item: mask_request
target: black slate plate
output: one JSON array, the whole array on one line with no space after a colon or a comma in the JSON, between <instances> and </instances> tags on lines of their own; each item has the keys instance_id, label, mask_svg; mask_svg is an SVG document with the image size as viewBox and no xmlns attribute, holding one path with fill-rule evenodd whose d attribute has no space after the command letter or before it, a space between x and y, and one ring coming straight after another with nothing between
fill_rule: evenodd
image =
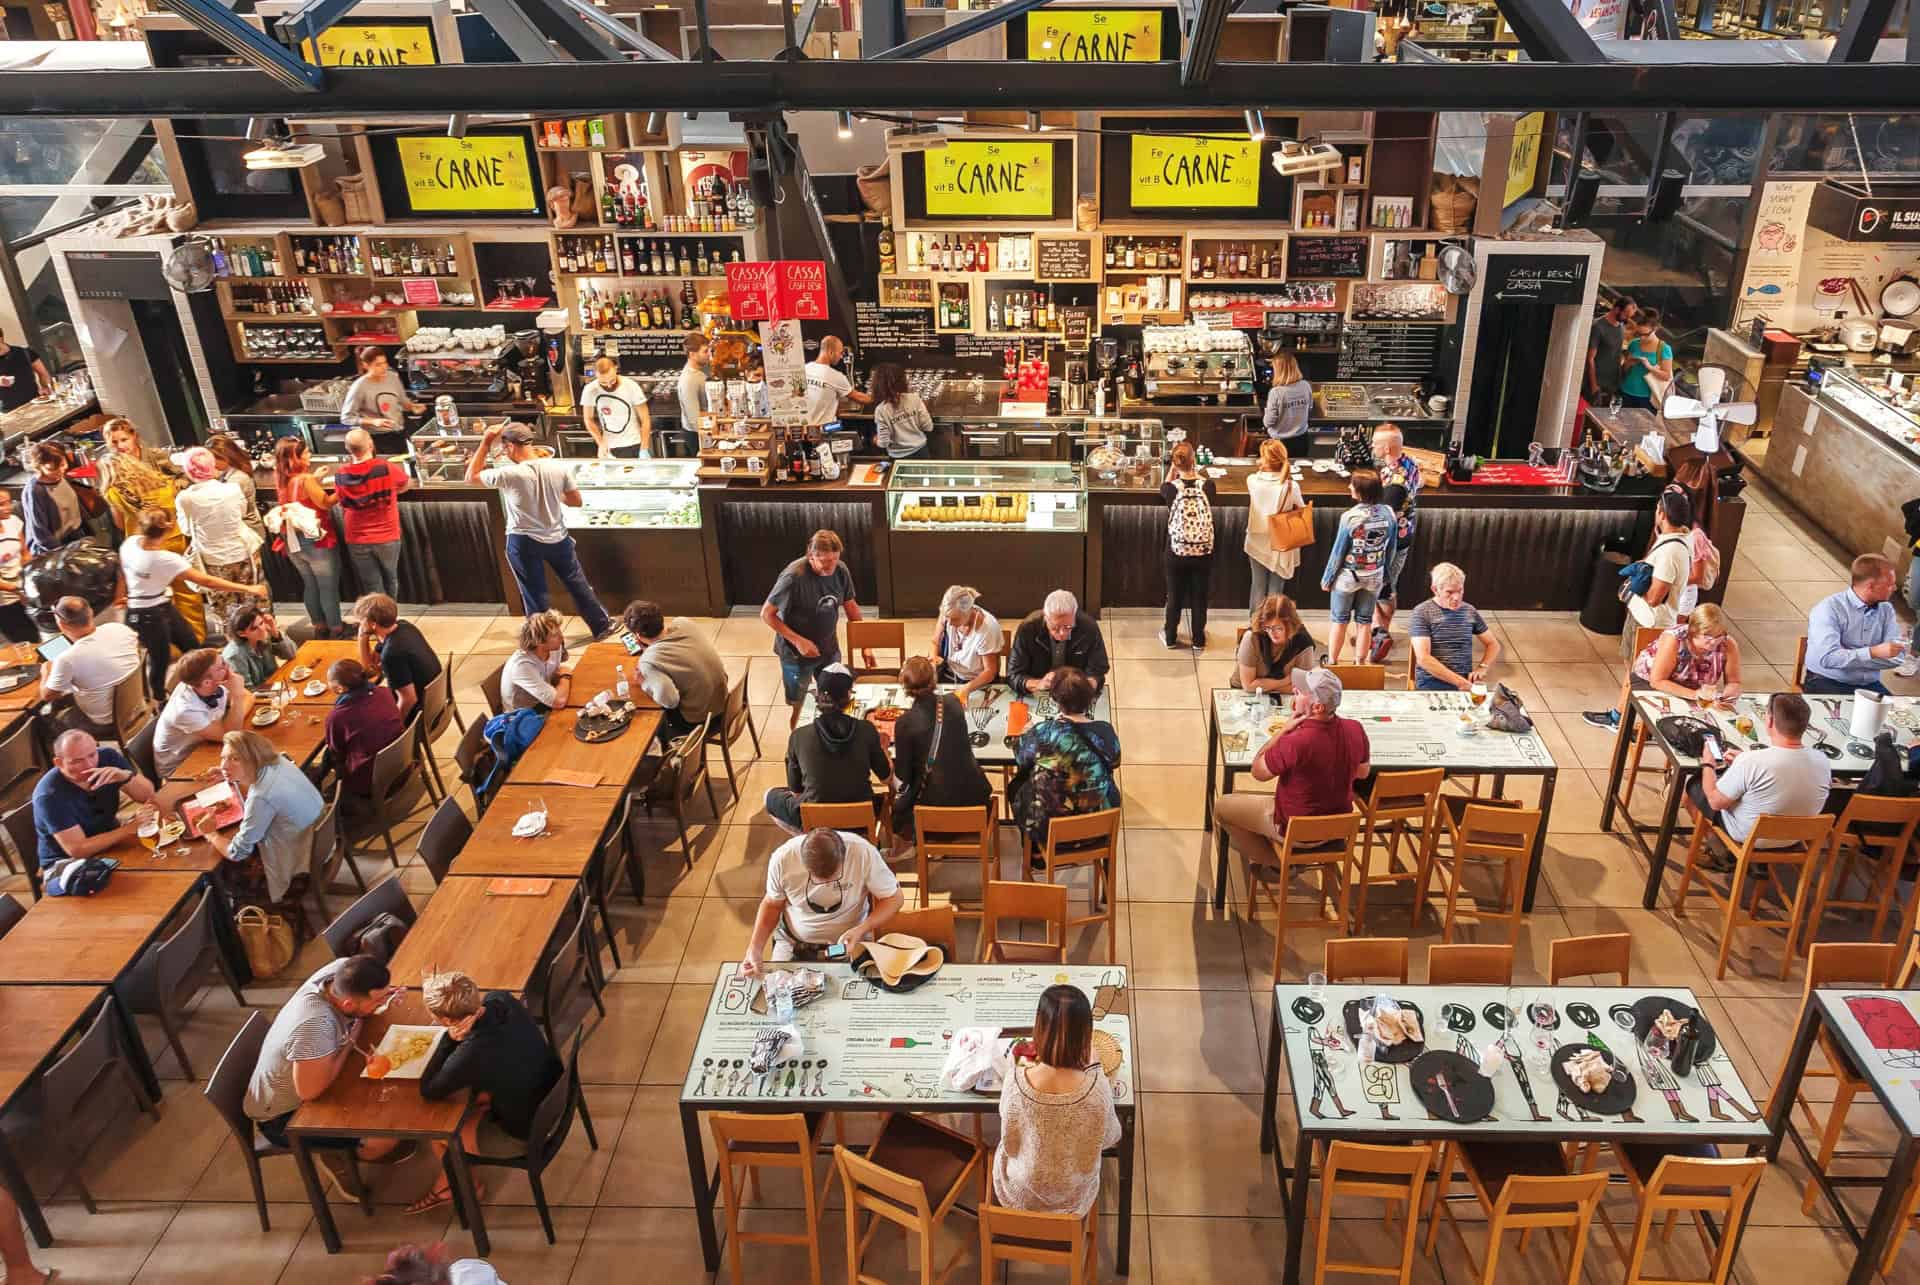
<instances>
[{"instance_id":1,"label":"black slate plate","mask_svg":"<svg viewBox=\"0 0 1920 1285\"><path fill-rule=\"evenodd\" d=\"M1413 1093L1435 1118L1459 1124L1471 1124L1486 1119L1493 1111L1495 1093L1492 1081L1480 1074L1474 1061L1456 1052L1433 1049L1418 1056L1409 1066L1409 1077ZM1448 1093L1441 1093L1436 1077L1445 1075ZM1449 1094L1459 1113L1448 1108Z\"/></svg>"},{"instance_id":2,"label":"black slate plate","mask_svg":"<svg viewBox=\"0 0 1920 1285\"><path fill-rule=\"evenodd\" d=\"M1643 1042L1662 1010L1669 1010L1678 1018L1691 1021L1695 1042L1694 1063L1710 1059L1716 1050L1717 1042L1713 1029L1703 1014L1696 1009L1672 998L1663 996L1645 996L1630 1006L1634 1016L1634 1035L1636 1040Z\"/></svg>"},{"instance_id":3,"label":"black slate plate","mask_svg":"<svg viewBox=\"0 0 1920 1285\"><path fill-rule=\"evenodd\" d=\"M1423 1041L1403 1041L1397 1045L1379 1047L1376 1059L1382 1063L1401 1065L1410 1063L1426 1049ZM1369 1001L1362 999L1348 1000L1343 1008L1344 1022L1349 1036L1357 1050L1361 1031L1360 1018ZM1395 998L1402 1008L1412 1011L1419 1021L1423 1035L1429 1030L1426 1017L1417 1004Z\"/></svg>"},{"instance_id":4,"label":"black slate plate","mask_svg":"<svg viewBox=\"0 0 1920 1285\"><path fill-rule=\"evenodd\" d=\"M40 673L38 667L31 665L19 665L0 668L0 693L10 692L36 679Z\"/></svg>"},{"instance_id":5,"label":"black slate plate","mask_svg":"<svg viewBox=\"0 0 1920 1285\"><path fill-rule=\"evenodd\" d=\"M1616 1080L1607 1091L1597 1095L1588 1093L1574 1084L1563 1068L1563 1063L1570 1055L1593 1046L1582 1043L1562 1046L1553 1051L1550 1066L1552 1077L1560 1090L1570 1102L1592 1113L1602 1115L1620 1115L1629 1110L1636 1098L1638 1083L1630 1074L1624 1081ZM1623 1064L1610 1050L1600 1049L1601 1053L1611 1067L1620 1068Z\"/></svg>"},{"instance_id":6,"label":"black slate plate","mask_svg":"<svg viewBox=\"0 0 1920 1285\"><path fill-rule=\"evenodd\" d=\"M631 706L618 702L615 706L616 715L612 717L597 717L582 713L577 718L574 728L575 739L588 743L608 742L624 734L631 727L633 720Z\"/></svg>"}]
</instances>

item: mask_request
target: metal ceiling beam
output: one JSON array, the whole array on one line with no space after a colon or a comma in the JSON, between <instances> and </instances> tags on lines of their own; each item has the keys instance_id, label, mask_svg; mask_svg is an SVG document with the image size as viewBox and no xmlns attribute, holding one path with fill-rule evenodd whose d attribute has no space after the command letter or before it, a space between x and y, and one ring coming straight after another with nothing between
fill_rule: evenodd
<instances>
[{"instance_id":1,"label":"metal ceiling beam","mask_svg":"<svg viewBox=\"0 0 1920 1285\"><path fill-rule=\"evenodd\" d=\"M985 31L1002 26L1015 16L1043 7L1047 0L1005 0L994 8L975 12L936 31L869 55L863 60L867 62L911 60L953 44Z\"/></svg>"},{"instance_id":2,"label":"metal ceiling beam","mask_svg":"<svg viewBox=\"0 0 1920 1285\"><path fill-rule=\"evenodd\" d=\"M302 40L317 40L322 33L342 19L359 0L310 0L307 4L279 19L274 25L281 38L293 48L298 49Z\"/></svg>"},{"instance_id":3,"label":"metal ceiling beam","mask_svg":"<svg viewBox=\"0 0 1920 1285\"><path fill-rule=\"evenodd\" d=\"M160 0L161 7L177 15L245 60L282 89L291 89L304 96L318 93L327 86L327 73L319 67L305 62L215 0ZM283 101L280 110L270 114L283 114L287 104ZM87 76L100 79L91 72L82 72Z\"/></svg>"},{"instance_id":4,"label":"metal ceiling beam","mask_svg":"<svg viewBox=\"0 0 1920 1285\"><path fill-rule=\"evenodd\" d=\"M680 62L679 56L648 38L636 28L584 0L551 0L572 13L581 24L597 32L608 42L637 52L645 62Z\"/></svg>"},{"instance_id":5,"label":"metal ceiling beam","mask_svg":"<svg viewBox=\"0 0 1920 1285\"><path fill-rule=\"evenodd\" d=\"M1846 6L1844 23L1837 35L1828 62L1850 64L1871 62L1875 47L1885 31L1896 0L1852 0ZM1909 50L1911 54L1913 35L1909 31Z\"/></svg>"},{"instance_id":6,"label":"metal ceiling beam","mask_svg":"<svg viewBox=\"0 0 1920 1285\"><path fill-rule=\"evenodd\" d=\"M556 63L563 61L544 33L518 5L515 0L469 0L470 7L485 19L522 66Z\"/></svg>"},{"instance_id":7,"label":"metal ceiling beam","mask_svg":"<svg viewBox=\"0 0 1920 1285\"><path fill-rule=\"evenodd\" d=\"M577 7L564 0L511 0L532 26L556 46L563 57L578 62L607 63L625 61L624 54L612 43L598 25L585 20ZM487 12L498 13L497 5Z\"/></svg>"},{"instance_id":8,"label":"metal ceiling beam","mask_svg":"<svg viewBox=\"0 0 1920 1285\"><path fill-rule=\"evenodd\" d=\"M1591 36L1574 17L1570 8L1560 0L1496 0L1498 8L1531 60L1543 63L1570 64L1605 64L1608 60ZM1542 101L1559 107L1551 97Z\"/></svg>"},{"instance_id":9,"label":"metal ceiling beam","mask_svg":"<svg viewBox=\"0 0 1920 1285\"><path fill-rule=\"evenodd\" d=\"M1232 0L1198 0L1197 9L1181 59L1181 83L1184 88L1204 84L1216 69L1220 42Z\"/></svg>"},{"instance_id":10,"label":"metal ceiling beam","mask_svg":"<svg viewBox=\"0 0 1920 1285\"><path fill-rule=\"evenodd\" d=\"M361 118L395 114L598 112L620 110L767 112L798 110L913 111L1019 107L1044 110L1203 108L1229 110L1280 105L1302 110L1366 109L1531 111L1548 102L1558 111L1895 112L1920 110L1920 80L1909 63L1559 65L1535 63L1222 63L1204 86L1182 87L1176 63L1133 64L1123 78L1098 64L954 60L941 63L938 76L913 63L864 61L856 71L833 61L744 60L715 63L608 63L586 78L566 64L457 64L412 68L328 68L328 92L293 102L273 75L247 69L153 69L100 74L91 70L31 70L0 75L0 117L280 116Z\"/></svg>"}]
</instances>

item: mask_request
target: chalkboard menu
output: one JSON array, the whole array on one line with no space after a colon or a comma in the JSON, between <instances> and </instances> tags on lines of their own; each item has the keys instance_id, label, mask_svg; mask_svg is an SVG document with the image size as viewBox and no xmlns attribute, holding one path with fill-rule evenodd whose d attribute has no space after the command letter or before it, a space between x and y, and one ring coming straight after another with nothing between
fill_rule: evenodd
<instances>
[{"instance_id":1,"label":"chalkboard menu","mask_svg":"<svg viewBox=\"0 0 1920 1285\"><path fill-rule=\"evenodd\" d=\"M666 359L685 361L684 334L672 331L662 331L617 335L581 335L580 348L583 364L588 364L595 358L602 355L648 359Z\"/></svg>"},{"instance_id":2,"label":"chalkboard menu","mask_svg":"<svg viewBox=\"0 0 1920 1285\"><path fill-rule=\"evenodd\" d=\"M1579 303L1584 296L1588 259L1582 255L1495 255L1490 257L1485 288L1496 300L1541 303L1557 305Z\"/></svg>"},{"instance_id":3,"label":"chalkboard menu","mask_svg":"<svg viewBox=\"0 0 1920 1285\"><path fill-rule=\"evenodd\" d=\"M870 301L857 301L855 305L856 336L860 347L902 350L938 350L941 346L933 328L933 313L925 309L888 309Z\"/></svg>"},{"instance_id":4,"label":"chalkboard menu","mask_svg":"<svg viewBox=\"0 0 1920 1285\"><path fill-rule=\"evenodd\" d=\"M1035 254L1035 280L1087 280L1093 276L1091 238L1052 238L1037 235Z\"/></svg>"},{"instance_id":5,"label":"chalkboard menu","mask_svg":"<svg viewBox=\"0 0 1920 1285\"><path fill-rule=\"evenodd\" d=\"M1289 280L1322 278L1347 278L1364 279L1367 274L1369 239L1364 236L1324 236L1296 234L1288 238L1286 274Z\"/></svg>"},{"instance_id":6,"label":"chalkboard menu","mask_svg":"<svg viewBox=\"0 0 1920 1285\"><path fill-rule=\"evenodd\" d=\"M1349 321L1342 330L1336 377L1341 380L1417 381L1429 375L1436 366L1444 327L1418 323L1374 323Z\"/></svg>"},{"instance_id":7,"label":"chalkboard menu","mask_svg":"<svg viewBox=\"0 0 1920 1285\"><path fill-rule=\"evenodd\" d=\"M1094 318L1093 308L1068 306L1061 309L1063 344L1069 351L1084 350L1091 342Z\"/></svg>"},{"instance_id":8,"label":"chalkboard menu","mask_svg":"<svg viewBox=\"0 0 1920 1285\"><path fill-rule=\"evenodd\" d=\"M991 338L966 334L949 334L941 337L951 341L953 354L957 357L1000 357L1011 341L1000 338Z\"/></svg>"}]
</instances>

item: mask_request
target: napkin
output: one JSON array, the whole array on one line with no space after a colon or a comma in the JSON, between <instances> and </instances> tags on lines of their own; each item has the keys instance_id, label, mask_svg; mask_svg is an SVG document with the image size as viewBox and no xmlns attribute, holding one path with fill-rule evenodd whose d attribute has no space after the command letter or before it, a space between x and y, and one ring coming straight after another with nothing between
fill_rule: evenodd
<instances>
[{"instance_id":1,"label":"napkin","mask_svg":"<svg viewBox=\"0 0 1920 1285\"><path fill-rule=\"evenodd\" d=\"M1663 1009L1654 1022L1655 1029L1669 1041L1677 1041L1685 1030L1686 1024L1672 1014L1670 1010Z\"/></svg>"},{"instance_id":2,"label":"napkin","mask_svg":"<svg viewBox=\"0 0 1920 1285\"><path fill-rule=\"evenodd\" d=\"M990 1092L998 1089L1012 1070L1012 1064L999 1039L999 1027L962 1027L953 1033L942 1074L955 1090L967 1092Z\"/></svg>"},{"instance_id":3,"label":"napkin","mask_svg":"<svg viewBox=\"0 0 1920 1285\"><path fill-rule=\"evenodd\" d=\"M1382 1046L1393 1046L1407 1040L1421 1042L1423 1038L1418 1018L1410 1009L1399 1009L1381 1013L1368 1012L1361 1016L1361 1027L1364 1032L1372 1035Z\"/></svg>"},{"instance_id":4,"label":"napkin","mask_svg":"<svg viewBox=\"0 0 1920 1285\"><path fill-rule=\"evenodd\" d=\"M543 808L528 810L513 823L512 832L515 837L537 837L546 833L548 826L548 812Z\"/></svg>"},{"instance_id":5,"label":"napkin","mask_svg":"<svg viewBox=\"0 0 1920 1285\"><path fill-rule=\"evenodd\" d=\"M1612 1070L1605 1058L1596 1050L1588 1048L1569 1056L1562 1064L1572 1082L1586 1092L1595 1095L1603 1094L1612 1084Z\"/></svg>"}]
</instances>

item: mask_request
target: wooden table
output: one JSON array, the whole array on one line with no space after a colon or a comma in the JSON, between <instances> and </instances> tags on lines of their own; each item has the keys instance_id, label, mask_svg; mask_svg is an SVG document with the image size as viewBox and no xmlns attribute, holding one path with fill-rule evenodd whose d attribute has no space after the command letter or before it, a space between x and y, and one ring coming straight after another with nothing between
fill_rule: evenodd
<instances>
[{"instance_id":1,"label":"wooden table","mask_svg":"<svg viewBox=\"0 0 1920 1285\"><path fill-rule=\"evenodd\" d=\"M586 789L508 784L500 789L449 871L454 876L530 876L582 878L599 838L619 804L623 790L612 785ZM511 833L514 822L528 810L543 806L547 809L548 833L540 838L517 838Z\"/></svg>"},{"instance_id":2,"label":"wooden table","mask_svg":"<svg viewBox=\"0 0 1920 1285\"><path fill-rule=\"evenodd\" d=\"M297 703L284 711L280 719L266 728L255 727L250 720L244 728L265 738L297 765L305 766L325 745L325 712L314 705ZM220 743L208 742L196 746L169 777L170 781L204 780L209 785L216 779L221 748Z\"/></svg>"},{"instance_id":3,"label":"wooden table","mask_svg":"<svg viewBox=\"0 0 1920 1285\"><path fill-rule=\"evenodd\" d=\"M159 934L178 908L205 881L202 874L181 870L114 876L103 890L90 897L48 897L38 901L0 941L0 982L112 984Z\"/></svg>"},{"instance_id":4,"label":"wooden table","mask_svg":"<svg viewBox=\"0 0 1920 1285\"><path fill-rule=\"evenodd\" d=\"M300 704L332 704L336 695L329 689L310 697L302 694L307 683L316 679L324 680L329 667L339 659L359 659L359 644L353 640L313 640L302 644L294 656L275 670L266 686L270 687L275 682L296 687L294 702ZM288 676L294 668L309 667L313 673L296 685Z\"/></svg>"},{"instance_id":5,"label":"wooden table","mask_svg":"<svg viewBox=\"0 0 1920 1285\"><path fill-rule=\"evenodd\" d=\"M540 959L579 887L576 878L557 878L545 896L490 896L487 877L451 876L443 882L411 928L388 967L393 984L417 987L426 971L457 969L468 974L482 990L499 989L519 993L528 988Z\"/></svg>"},{"instance_id":6,"label":"wooden table","mask_svg":"<svg viewBox=\"0 0 1920 1285\"><path fill-rule=\"evenodd\" d=\"M640 690L637 680L637 658L630 654L623 644L615 642L589 643L581 649L574 665L572 687L579 703L583 703L601 690L613 691L617 680L616 667L624 665L629 679L632 698L641 705L652 706L653 702Z\"/></svg>"},{"instance_id":7,"label":"wooden table","mask_svg":"<svg viewBox=\"0 0 1920 1285\"><path fill-rule=\"evenodd\" d=\"M340 1252L341 1239L312 1155L313 1138L413 1138L447 1143L452 1191L463 1206L480 1256L491 1251L482 1211L458 1136L470 1099L464 1091L441 1101L429 1101L420 1096L417 1079L370 1080L363 1077L365 1057L354 1051L325 1093L302 1106L287 1125L288 1138L328 1253ZM359 1041L364 1048L376 1048L390 1024L429 1025L432 1021L416 988L396 1001L386 1014L367 1018Z\"/></svg>"},{"instance_id":8,"label":"wooden table","mask_svg":"<svg viewBox=\"0 0 1920 1285\"><path fill-rule=\"evenodd\" d=\"M0 712L16 713L32 708L41 699L40 680L36 677L0 694ZM21 665L32 665L37 667L42 663L35 648L25 644L8 644L0 647L0 668Z\"/></svg>"},{"instance_id":9,"label":"wooden table","mask_svg":"<svg viewBox=\"0 0 1920 1285\"><path fill-rule=\"evenodd\" d=\"M159 872L190 872L205 873L215 869L223 858L205 838L192 839L172 844L163 849L151 848L136 837L131 836L97 855L120 861L120 867L113 878L117 880L124 875L144 875ZM183 845L187 850L184 855L174 855Z\"/></svg>"},{"instance_id":10,"label":"wooden table","mask_svg":"<svg viewBox=\"0 0 1920 1285\"><path fill-rule=\"evenodd\" d=\"M513 785L543 785L557 789L575 788L555 779L555 773L598 772L599 778L594 787L626 787L650 748L663 715L659 708L643 707L635 712L627 730L615 740L593 744L580 742L573 733L580 712L573 706L550 713L541 732L513 768L507 780Z\"/></svg>"},{"instance_id":11,"label":"wooden table","mask_svg":"<svg viewBox=\"0 0 1920 1285\"><path fill-rule=\"evenodd\" d=\"M35 985L0 986L0 1027L7 1035L0 1043L0 1111L10 1108L19 1091L37 1078L89 1016L106 992L97 986ZM38 1245L49 1248L54 1239L37 1200L4 1137L0 1133L0 1180L13 1195Z\"/></svg>"}]
</instances>

